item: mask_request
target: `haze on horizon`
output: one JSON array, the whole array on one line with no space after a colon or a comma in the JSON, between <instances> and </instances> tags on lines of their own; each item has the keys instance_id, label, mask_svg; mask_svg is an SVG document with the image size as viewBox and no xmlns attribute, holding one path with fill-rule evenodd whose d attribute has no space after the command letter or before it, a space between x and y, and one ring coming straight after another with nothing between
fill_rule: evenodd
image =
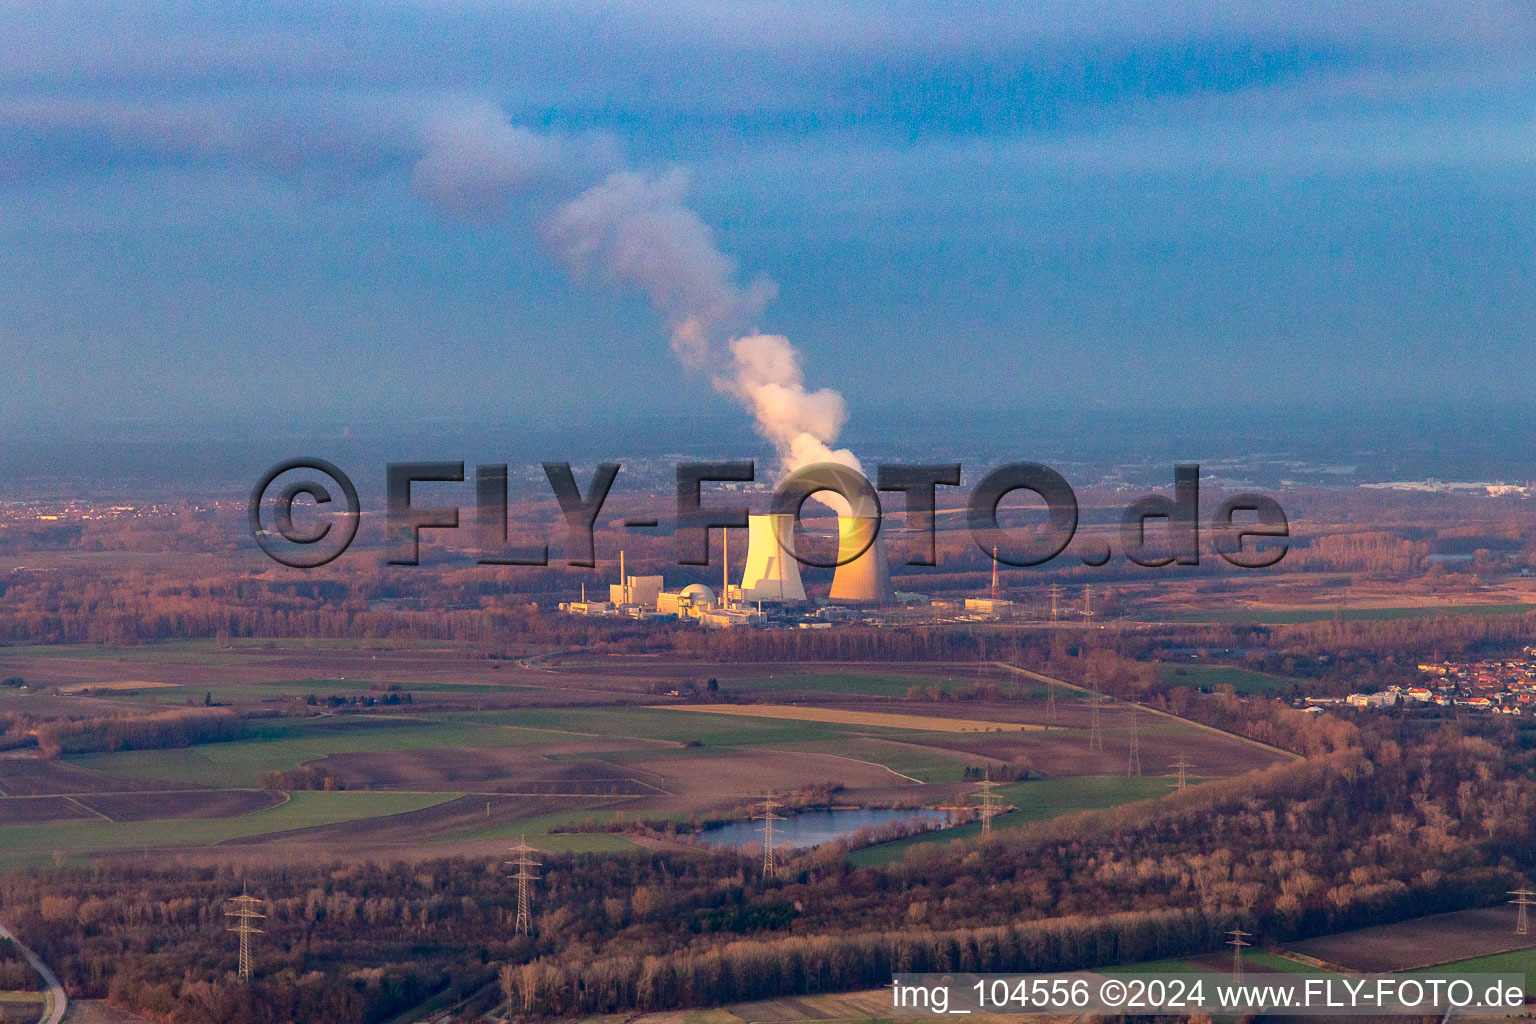
<instances>
[{"instance_id":1,"label":"haze on horizon","mask_svg":"<svg viewBox=\"0 0 1536 1024\"><path fill-rule=\"evenodd\" d=\"M1528 412L1536 302L1530 239L1536 224L1536 18L1520 3L1426 4L1383 21L1370 4L1090 4L1061 1L1037 5L697 4L514 3L245 5L21 3L0 6L0 345L9 378L0 418L7 426L236 423L330 430L402 417L596 425L741 415L721 364L687 369L689 316L710 309L718 348L749 332L788 337L798 351L807 395L841 391L853 427L875 432L899 408L1076 410L1238 406L1437 410L1460 416L1490 405ZM648 189L638 210L687 244L659 254L715 291L626 269L624 248L594 249L560 227L573 200L625 173Z\"/></svg>"}]
</instances>

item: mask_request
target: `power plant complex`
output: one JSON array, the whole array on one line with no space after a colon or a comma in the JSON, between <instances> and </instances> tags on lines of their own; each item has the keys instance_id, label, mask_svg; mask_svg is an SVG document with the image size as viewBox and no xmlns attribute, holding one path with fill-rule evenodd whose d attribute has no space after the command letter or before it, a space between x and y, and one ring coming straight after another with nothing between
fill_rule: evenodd
<instances>
[{"instance_id":1,"label":"power plant complex","mask_svg":"<svg viewBox=\"0 0 1536 1024\"><path fill-rule=\"evenodd\" d=\"M731 585L728 539L720 591L695 582L676 591L666 591L663 576L627 576L621 552L619 582L610 586L607 600L567 602L559 607L573 614L688 618L709 626L724 627L757 624L774 615L807 613L804 617L830 622L839 605L874 607L896 604L899 598L892 585L884 545L878 535L878 519L842 515L838 521L838 562L826 602L811 602L801 579L799 560L794 557L794 516L779 514L750 515L747 554L739 585Z\"/></svg>"}]
</instances>

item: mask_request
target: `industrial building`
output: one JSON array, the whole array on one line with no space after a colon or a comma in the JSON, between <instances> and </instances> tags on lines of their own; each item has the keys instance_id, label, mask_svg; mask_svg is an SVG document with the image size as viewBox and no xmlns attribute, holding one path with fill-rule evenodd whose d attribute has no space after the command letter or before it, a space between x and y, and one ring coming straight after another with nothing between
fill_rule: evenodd
<instances>
[{"instance_id":1,"label":"industrial building","mask_svg":"<svg viewBox=\"0 0 1536 1024\"><path fill-rule=\"evenodd\" d=\"M574 615L597 616L611 615L616 614L616 607L609 601L588 601L584 599L579 601L563 603L559 605L560 610Z\"/></svg>"},{"instance_id":2,"label":"industrial building","mask_svg":"<svg viewBox=\"0 0 1536 1024\"><path fill-rule=\"evenodd\" d=\"M715 592L704 584L691 584L676 592L658 591L654 603L655 610L660 613L688 617L716 608L717 600Z\"/></svg>"},{"instance_id":3,"label":"industrial building","mask_svg":"<svg viewBox=\"0 0 1536 1024\"><path fill-rule=\"evenodd\" d=\"M660 575L644 576L623 576L621 568L621 582L609 586L609 602L616 606L641 606L656 607L658 596L664 588L664 577Z\"/></svg>"}]
</instances>

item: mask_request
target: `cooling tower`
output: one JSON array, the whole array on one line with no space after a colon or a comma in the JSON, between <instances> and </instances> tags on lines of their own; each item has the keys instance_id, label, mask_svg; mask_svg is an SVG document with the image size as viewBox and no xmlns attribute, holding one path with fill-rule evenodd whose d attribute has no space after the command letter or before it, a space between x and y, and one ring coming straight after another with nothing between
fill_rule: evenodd
<instances>
[{"instance_id":1,"label":"cooling tower","mask_svg":"<svg viewBox=\"0 0 1536 1024\"><path fill-rule=\"evenodd\" d=\"M839 562L865 545L869 547L858 557L836 568L829 597L834 602L877 604L895 603L895 593L891 582L888 563L883 543L877 537L872 545L868 542L878 527L879 519L841 515L839 519Z\"/></svg>"},{"instance_id":2,"label":"cooling tower","mask_svg":"<svg viewBox=\"0 0 1536 1024\"><path fill-rule=\"evenodd\" d=\"M749 546L741 587L741 600L748 603L763 602L805 602L806 594L800 577L798 561L790 554L794 549L794 521L792 515L749 515Z\"/></svg>"}]
</instances>

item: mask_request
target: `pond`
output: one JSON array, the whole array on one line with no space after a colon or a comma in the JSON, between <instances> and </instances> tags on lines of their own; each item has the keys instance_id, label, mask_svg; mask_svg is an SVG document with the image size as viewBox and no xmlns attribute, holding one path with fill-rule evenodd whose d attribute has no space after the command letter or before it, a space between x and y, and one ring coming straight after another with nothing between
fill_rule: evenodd
<instances>
[{"instance_id":1,"label":"pond","mask_svg":"<svg viewBox=\"0 0 1536 1024\"><path fill-rule=\"evenodd\" d=\"M923 822L943 827L950 819L948 812L929 809L882 809L843 808L811 811L786 816L784 820L775 823L775 846L795 848L807 848L847 836L863 828L886 825L895 822ZM739 821L703 830L699 838L706 843L738 849L751 845L760 845L763 838L761 821Z\"/></svg>"}]
</instances>

